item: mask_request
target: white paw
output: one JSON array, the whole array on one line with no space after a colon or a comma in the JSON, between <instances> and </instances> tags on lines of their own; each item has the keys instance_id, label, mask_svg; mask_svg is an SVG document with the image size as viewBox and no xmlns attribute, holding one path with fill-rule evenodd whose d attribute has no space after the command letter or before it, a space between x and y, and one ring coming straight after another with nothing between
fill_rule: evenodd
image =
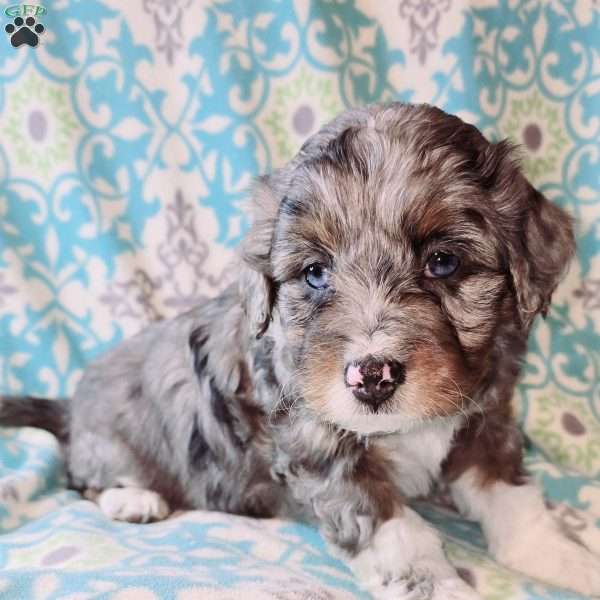
<instances>
[{"instance_id":1,"label":"white paw","mask_svg":"<svg viewBox=\"0 0 600 600\"><path fill-rule=\"evenodd\" d=\"M559 587L566 588L587 596L600 596L600 557L596 556L575 542L563 536L558 530L547 528L543 536L539 535L529 536L526 530L518 541L499 550L496 557L498 561L524 574Z\"/></svg>"},{"instance_id":2,"label":"white paw","mask_svg":"<svg viewBox=\"0 0 600 600\"><path fill-rule=\"evenodd\" d=\"M102 512L110 519L138 523L145 523L164 519L169 515L170 510L168 505L159 494L153 491L134 487L123 487L121 488L109 488L101 492L96 500Z\"/></svg>"},{"instance_id":3,"label":"white paw","mask_svg":"<svg viewBox=\"0 0 600 600\"><path fill-rule=\"evenodd\" d=\"M406 576L390 580L381 585L367 588L376 600L481 600L481 596L477 592L458 577L453 577L437 580L428 572L416 569L410 571Z\"/></svg>"},{"instance_id":4,"label":"white paw","mask_svg":"<svg viewBox=\"0 0 600 600\"><path fill-rule=\"evenodd\" d=\"M430 573L410 569L405 574L393 576L392 574L383 576L383 581L373 581L369 583L365 582L365 587L372 595L377 600L431 600L434 586L432 577Z\"/></svg>"},{"instance_id":5,"label":"white paw","mask_svg":"<svg viewBox=\"0 0 600 600\"><path fill-rule=\"evenodd\" d=\"M373 596L377 600L480 600L480 596L459 578L455 570L446 559L439 534L416 513L408 507L403 507L401 513L396 517L380 525L367 547L348 562L360 582Z\"/></svg>"}]
</instances>

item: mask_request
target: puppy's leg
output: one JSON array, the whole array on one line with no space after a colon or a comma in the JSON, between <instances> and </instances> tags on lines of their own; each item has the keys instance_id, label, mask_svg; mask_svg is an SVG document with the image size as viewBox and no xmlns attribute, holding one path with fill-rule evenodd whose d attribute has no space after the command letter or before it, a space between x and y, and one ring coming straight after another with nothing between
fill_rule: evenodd
<instances>
[{"instance_id":1,"label":"puppy's leg","mask_svg":"<svg viewBox=\"0 0 600 600\"><path fill-rule=\"evenodd\" d=\"M446 559L442 546L442 542L437 532L409 507L401 507L395 517L381 524L365 547L347 562L363 586L377 599L388 600L477 600L481 597L458 576L455 570Z\"/></svg>"},{"instance_id":2,"label":"puppy's leg","mask_svg":"<svg viewBox=\"0 0 600 600\"><path fill-rule=\"evenodd\" d=\"M501 563L525 574L563 588L568 588L585 595L600 596L600 559L585 548L564 535L546 507L540 490L534 484L512 485L499 480L483 483L477 467L471 467L451 484L452 495L458 507L467 517L480 522L488 541L491 554Z\"/></svg>"},{"instance_id":3,"label":"puppy's leg","mask_svg":"<svg viewBox=\"0 0 600 600\"><path fill-rule=\"evenodd\" d=\"M167 503L157 492L137 487L130 486L128 487L120 487L108 488L100 492L86 492L86 497L95 501L103 513L110 519L135 523L144 523L166 519L170 513L170 509Z\"/></svg>"}]
</instances>

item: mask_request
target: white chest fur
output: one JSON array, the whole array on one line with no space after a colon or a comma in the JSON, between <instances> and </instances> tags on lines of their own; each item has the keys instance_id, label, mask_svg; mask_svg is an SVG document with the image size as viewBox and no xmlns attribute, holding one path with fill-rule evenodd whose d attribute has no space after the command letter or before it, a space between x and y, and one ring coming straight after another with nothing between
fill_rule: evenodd
<instances>
[{"instance_id":1,"label":"white chest fur","mask_svg":"<svg viewBox=\"0 0 600 600\"><path fill-rule=\"evenodd\" d=\"M441 464L449 452L454 434L461 422L459 418L448 418L416 426L407 432L383 437L376 441L377 445L383 449L387 457L395 464L396 484L405 496L410 498L427 494L430 490L432 482L439 477Z\"/></svg>"}]
</instances>

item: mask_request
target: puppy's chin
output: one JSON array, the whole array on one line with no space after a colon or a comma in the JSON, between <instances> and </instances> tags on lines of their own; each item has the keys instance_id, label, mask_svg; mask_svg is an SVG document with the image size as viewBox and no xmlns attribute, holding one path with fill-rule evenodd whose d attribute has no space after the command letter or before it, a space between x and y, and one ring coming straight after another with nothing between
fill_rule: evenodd
<instances>
[{"instance_id":1,"label":"puppy's chin","mask_svg":"<svg viewBox=\"0 0 600 600\"><path fill-rule=\"evenodd\" d=\"M432 393L420 392L415 385L405 385L375 411L358 401L343 382L337 382L323 387L313 397L309 390L305 388L303 396L312 410L323 421L362 435L401 433L406 433L417 430L421 427L457 419L467 411L459 405L460 398L438 395L437 397Z\"/></svg>"},{"instance_id":2,"label":"puppy's chin","mask_svg":"<svg viewBox=\"0 0 600 600\"><path fill-rule=\"evenodd\" d=\"M368 407L360 403L343 384L334 384L329 389L325 403L320 406L320 415L326 421L344 429L364 435L383 433L406 433L428 420L420 415L411 413L398 407L397 400L392 404L385 406L381 406L378 412L374 412Z\"/></svg>"}]
</instances>

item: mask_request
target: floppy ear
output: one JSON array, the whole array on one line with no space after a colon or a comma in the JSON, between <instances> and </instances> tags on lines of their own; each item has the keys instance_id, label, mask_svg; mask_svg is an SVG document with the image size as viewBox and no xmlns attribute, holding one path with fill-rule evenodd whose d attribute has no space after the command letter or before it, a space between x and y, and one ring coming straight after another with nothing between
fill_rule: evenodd
<instances>
[{"instance_id":1,"label":"floppy ear","mask_svg":"<svg viewBox=\"0 0 600 600\"><path fill-rule=\"evenodd\" d=\"M479 158L483 182L495 195L501 233L505 236L508 252L508 266L512 278L520 319L523 327L527 332L539 312L545 317L554 291L564 273L575 250L575 245L572 219L565 211L550 202L527 181L514 157L515 149L507 140L487 145L480 149Z\"/></svg>"},{"instance_id":2,"label":"floppy ear","mask_svg":"<svg viewBox=\"0 0 600 600\"><path fill-rule=\"evenodd\" d=\"M526 331L530 327L536 315L540 312L545 318L551 301L551 297L575 252L575 245L572 219L566 212L549 201L523 178L523 196L524 210L522 214L520 231L515 238L509 256L509 266L512 277L522 323Z\"/></svg>"},{"instance_id":3,"label":"floppy ear","mask_svg":"<svg viewBox=\"0 0 600 600\"><path fill-rule=\"evenodd\" d=\"M241 295L245 312L249 320L252 333L258 338L262 336L270 323L275 296L275 286L272 278L271 261L271 249L274 230L277 217L278 204L268 176L260 177L255 183L252 192L252 205L253 223L241 246L242 270L239 281Z\"/></svg>"},{"instance_id":4,"label":"floppy ear","mask_svg":"<svg viewBox=\"0 0 600 600\"><path fill-rule=\"evenodd\" d=\"M572 218L563 210L549 201L529 183L521 171L515 147L507 140L496 143L483 142L478 148L478 161L483 184L495 195L495 205L499 219L498 226L505 239L508 254L507 260L516 298L519 315L524 330L528 331L539 312L545 317L554 291L563 275L575 251L575 244Z\"/></svg>"}]
</instances>

